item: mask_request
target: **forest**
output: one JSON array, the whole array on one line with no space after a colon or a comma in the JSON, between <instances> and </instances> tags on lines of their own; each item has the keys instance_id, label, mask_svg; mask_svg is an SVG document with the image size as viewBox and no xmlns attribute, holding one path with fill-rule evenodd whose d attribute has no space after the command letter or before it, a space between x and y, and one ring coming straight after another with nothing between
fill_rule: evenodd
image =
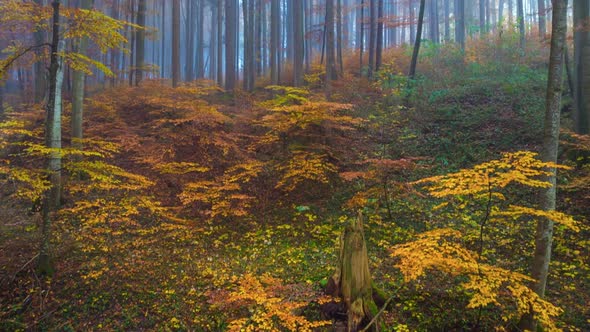
<instances>
[{"instance_id":1,"label":"forest","mask_svg":"<svg viewBox=\"0 0 590 332\"><path fill-rule=\"evenodd\" d=\"M590 331L590 0L0 0L0 331Z\"/></svg>"}]
</instances>

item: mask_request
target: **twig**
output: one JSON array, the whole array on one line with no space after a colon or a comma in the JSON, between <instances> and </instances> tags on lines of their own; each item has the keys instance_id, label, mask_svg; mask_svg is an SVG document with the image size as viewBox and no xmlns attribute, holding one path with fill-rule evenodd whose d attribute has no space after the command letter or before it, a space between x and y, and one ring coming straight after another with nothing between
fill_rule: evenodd
<instances>
[{"instance_id":1,"label":"twig","mask_svg":"<svg viewBox=\"0 0 590 332\"><path fill-rule=\"evenodd\" d=\"M17 275L21 272L33 261L40 255L38 254L37 254L34 256L22 266L19 270L15 272L13 276L9 282L9 284L13 282L16 278Z\"/></svg>"}]
</instances>

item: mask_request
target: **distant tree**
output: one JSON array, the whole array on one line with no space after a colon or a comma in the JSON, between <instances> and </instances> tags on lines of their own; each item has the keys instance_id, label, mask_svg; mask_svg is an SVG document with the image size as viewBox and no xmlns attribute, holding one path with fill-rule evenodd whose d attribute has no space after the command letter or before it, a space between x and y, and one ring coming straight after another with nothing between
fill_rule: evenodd
<instances>
[{"instance_id":1,"label":"distant tree","mask_svg":"<svg viewBox=\"0 0 590 332\"><path fill-rule=\"evenodd\" d=\"M198 42L195 45L195 35L197 27L195 27L199 24L198 20L197 5L202 1L192 0L187 0L185 4L186 11L185 20L185 46L186 44L185 51L186 51L185 58L186 63L184 76L186 81L193 81L195 77L195 53L200 53L200 46Z\"/></svg>"},{"instance_id":2,"label":"distant tree","mask_svg":"<svg viewBox=\"0 0 590 332\"><path fill-rule=\"evenodd\" d=\"M359 18L358 17L357 23L358 27L357 42L359 53L359 62L361 73L362 73L363 68L363 64L364 42L364 16L365 0L361 0L361 2L358 14Z\"/></svg>"},{"instance_id":3,"label":"distant tree","mask_svg":"<svg viewBox=\"0 0 590 332\"><path fill-rule=\"evenodd\" d=\"M294 41L292 44L294 48L294 62L293 67L294 71L293 76L293 86L301 86L303 83L303 64L305 55L305 51L304 46L305 46L304 35L304 0L293 0L293 19L294 25L293 29L294 35Z\"/></svg>"},{"instance_id":4,"label":"distant tree","mask_svg":"<svg viewBox=\"0 0 590 332\"><path fill-rule=\"evenodd\" d=\"M551 46L547 89L546 94L546 104L542 150L540 157L543 162L556 163L558 154L561 100L563 81L563 63L567 24L567 0L552 0L553 12ZM542 218L537 224L535 239L535 248L532 266L532 277L535 281L533 288L540 297L544 297L551 258L551 250L553 239L553 230L554 222L548 218ZM556 168L551 168L551 174L543 180L552 184L550 187L542 189L541 196L541 209L550 212L556 210ZM526 330L537 331L536 322L532 314L528 314L522 319L520 327Z\"/></svg>"},{"instance_id":5,"label":"distant tree","mask_svg":"<svg viewBox=\"0 0 590 332\"><path fill-rule=\"evenodd\" d=\"M342 0L337 0L336 3L336 49L337 55L338 69L342 75L344 71L342 50L343 46L343 38L342 33L343 35L342 16Z\"/></svg>"},{"instance_id":6,"label":"distant tree","mask_svg":"<svg viewBox=\"0 0 590 332\"><path fill-rule=\"evenodd\" d=\"M180 69L180 0L173 0L172 3L172 86L177 87L180 81L181 70Z\"/></svg>"},{"instance_id":7,"label":"distant tree","mask_svg":"<svg viewBox=\"0 0 590 332\"><path fill-rule=\"evenodd\" d=\"M590 0L574 1L574 65L575 71L574 86L575 114L574 112L575 128L576 132L580 134L588 134L590 131Z\"/></svg>"},{"instance_id":8,"label":"distant tree","mask_svg":"<svg viewBox=\"0 0 590 332\"><path fill-rule=\"evenodd\" d=\"M326 28L326 81L329 86L329 81L337 79L338 75L336 68L335 52L334 13L334 0L326 0L326 20L325 24Z\"/></svg>"},{"instance_id":9,"label":"distant tree","mask_svg":"<svg viewBox=\"0 0 590 332\"><path fill-rule=\"evenodd\" d=\"M482 35L486 34L486 22L485 24L486 19L485 4L485 0L479 0L479 22L480 34Z\"/></svg>"},{"instance_id":10,"label":"distant tree","mask_svg":"<svg viewBox=\"0 0 590 332\"><path fill-rule=\"evenodd\" d=\"M451 37L450 36L450 22L449 18L450 14L450 0L444 0L444 34L445 42L446 42L450 41Z\"/></svg>"},{"instance_id":11,"label":"distant tree","mask_svg":"<svg viewBox=\"0 0 590 332\"><path fill-rule=\"evenodd\" d=\"M277 85L279 84L279 70L280 65L279 61L280 47L280 0L271 0L271 7L270 40L270 60L271 80L272 84Z\"/></svg>"},{"instance_id":12,"label":"distant tree","mask_svg":"<svg viewBox=\"0 0 590 332\"><path fill-rule=\"evenodd\" d=\"M539 35L541 39L545 38L546 30L546 15L545 0L537 0L538 8Z\"/></svg>"},{"instance_id":13,"label":"distant tree","mask_svg":"<svg viewBox=\"0 0 590 332\"><path fill-rule=\"evenodd\" d=\"M520 47L523 51L525 48L526 37L525 32L525 20L524 13L523 0L517 0L517 9L518 23L520 38Z\"/></svg>"},{"instance_id":14,"label":"distant tree","mask_svg":"<svg viewBox=\"0 0 590 332\"><path fill-rule=\"evenodd\" d=\"M463 50L465 46L465 0L455 0L455 41L459 44Z\"/></svg>"},{"instance_id":15,"label":"distant tree","mask_svg":"<svg viewBox=\"0 0 590 332\"><path fill-rule=\"evenodd\" d=\"M34 86L34 103L41 103L46 96L47 88L46 74L45 63L42 56L42 50L37 48L36 53L38 58L33 67L35 77ZM34 33L35 44L39 45L43 44L46 40L46 32L41 29L37 29ZM43 5L44 0L35 0L35 3L39 5Z\"/></svg>"},{"instance_id":16,"label":"distant tree","mask_svg":"<svg viewBox=\"0 0 590 332\"><path fill-rule=\"evenodd\" d=\"M72 143L73 146L77 148L81 148L81 140L83 137L83 130L82 126L83 122L83 105L85 90L85 73L81 70L74 70L73 76L72 93L72 111L71 122L72 138L75 138ZM88 44L88 38L78 38L74 43L74 51L82 55L86 55ZM93 4L93 0L81 0L80 5L80 9L90 9Z\"/></svg>"},{"instance_id":17,"label":"distant tree","mask_svg":"<svg viewBox=\"0 0 590 332\"><path fill-rule=\"evenodd\" d=\"M225 73L225 89L229 91L233 90L235 88L236 74L237 48L236 31L238 27L237 17L237 0L225 0Z\"/></svg>"},{"instance_id":18,"label":"distant tree","mask_svg":"<svg viewBox=\"0 0 590 332\"><path fill-rule=\"evenodd\" d=\"M415 75L420 46L421 42L423 25L424 18L425 4L425 0L421 0L420 3L419 15L418 22L417 33L413 51L412 59L408 77L411 79L414 79Z\"/></svg>"},{"instance_id":19,"label":"distant tree","mask_svg":"<svg viewBox=\"0 0 590 332\"><path fill-rule=\"evenodd\" d=\"M145 59L145 38L146 16L146 0L138 0L137 17L137 25L141 27L136 30L136 44L135 61L136 71L135 85L138 86L143 79L144 75Z\"/></svg>"},{"instance_id":20,"label":"distant tree","mask_svg":"<svg viewBox=\"0 0 590 332\"><path fill-rule=\"evenodd\" d=\"M368 76L372 78L375 67L375 56L376 50L377 28L377 0L370 0L369 5L370 3L369 14L369 34L368 67Z\"/></svg>"},{"instance_id":21,"label":"distant tree","mask_svg":"<svg viewBox=\"0 0 590 332\"><path fill-rule=\"evenodd\" d=\"M384 24L383 19L384 21L384 4L383 0L378 0L377 17L377 32L375 62L375 71L379 71L382 63L383 40Z\"/></svg>"}]
</instances>

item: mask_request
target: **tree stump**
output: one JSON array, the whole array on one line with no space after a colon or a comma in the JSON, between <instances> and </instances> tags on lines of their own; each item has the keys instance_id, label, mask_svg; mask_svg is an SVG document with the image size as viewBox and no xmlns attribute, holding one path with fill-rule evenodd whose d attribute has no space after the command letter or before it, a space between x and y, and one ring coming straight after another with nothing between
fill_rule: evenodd
<instances>
[{"instance_id":1,"label":"tree stump","mask_svg":"<svg viewBox=\"0 0 590 332\"><path fill-rule=\"evenodd\" d=\"M357 220L353 219L340 236L340 242L339 263L335 272L329 280L325 291L332 296L341 298L346 307L347 317L347 331L351 332L356 331L362 328L363 324L367 324L378 312L378 308L373 298L372 280L369 268L369 262L363 228L363 217L360 211ZM379 324L374 324L372 328L374 331Z\"/></svg>"}]
</instances>

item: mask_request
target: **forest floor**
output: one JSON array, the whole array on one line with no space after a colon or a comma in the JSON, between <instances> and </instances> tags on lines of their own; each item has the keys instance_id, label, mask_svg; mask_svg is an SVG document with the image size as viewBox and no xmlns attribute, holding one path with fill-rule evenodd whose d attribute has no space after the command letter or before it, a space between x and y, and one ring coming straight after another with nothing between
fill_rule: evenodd
<instances>
[{"instance_id":1,"label":"forest floor","mask_svg":"<svg viewBox=\"0 0 590 332\"><path fill-rule=\"evenodd\" d=\"M26 199L35 188L34 181L6 181L0 192L0 330L60 330L69 331L112 330L220 331L247 325L259 330L321 325L320 305L326 301L322 287L336 265L338 238L349 218L361 208L366 216L365 231L374 282L394 299L383 317L383 324L391 331L514 329L518 319L518 299L509 297L507 288L500 287L495 302L478 309L468 306L473 294L463 288L464 277L433 271L414 282L406 282L392 253L396 246L418 239L422 232L451 227L465 233L460 242L475 251L483 207L468 195L457 199L467 203L456 209L440 209L440 202L414 183L425 177L455 172L502 156L502 152L540 151L546 76L546 49L535 44L525 57L514 53L509 43L490 52L482 41L463 57L455 49L426 45L420 63L420 78L408 85L402 73L408 64L408 49L391 50L383 70L373 82L349 73L337 82L329 103L322 90L321 73L307 76L308 88L261 87L254 93L224 93L207 82L195 82L175 90L153 80L138 88L119 87L88 97L85 150L97 152L65 163L63 209L54 225L55 274L50 278L36 275L34 267L41 217ZM560 175L559 208L580 222L579 233L557 226L547 299L564 311L555 318L556 326L566 330L590 331L590 224L590 199L587 195L588 161L581 157L585 139L565 132L561 162L573 167ZM534 224L533 218L489 226L485 238L485 261L526 275L531 259ZM42 157L16 146L2 156L23 169L42 168ZM536 204L535 190L517 186L501 192L509 204ZM23 107L12 112L25 120L29 129L41 128L43 113ZM569 113L565 107L564 127L569 127Z\"/></svg>"}]
</instances>

